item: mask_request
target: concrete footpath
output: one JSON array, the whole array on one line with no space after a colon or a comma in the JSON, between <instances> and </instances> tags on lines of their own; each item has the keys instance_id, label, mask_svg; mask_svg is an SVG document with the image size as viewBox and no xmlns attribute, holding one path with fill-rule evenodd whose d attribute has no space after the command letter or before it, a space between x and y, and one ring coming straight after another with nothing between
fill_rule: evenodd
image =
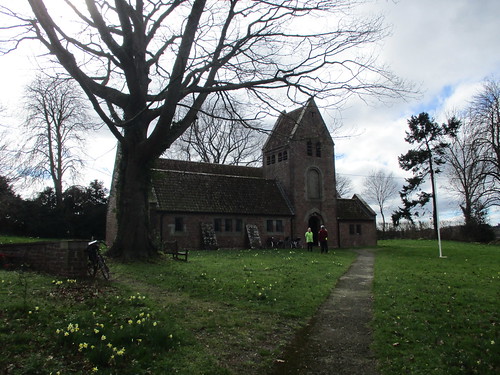
<instances>
[{"instance_id":1,"label":"concrete footpath","mask_svg":"<svg viewBox=\"0 0 500 375\"><path fill-rule=\"evenodd\" d=\"M348 270L339 280L331 294L319 309L317 313L308 326L298 333L297 337L284 354L283 359L276 364L274 375L327 375L377 375L375 359L370 351L372 336L369 325L372 319L372 288L374 268L374 251L367 249L356 250L358 257Z\"/></svg>"}]
</instances>

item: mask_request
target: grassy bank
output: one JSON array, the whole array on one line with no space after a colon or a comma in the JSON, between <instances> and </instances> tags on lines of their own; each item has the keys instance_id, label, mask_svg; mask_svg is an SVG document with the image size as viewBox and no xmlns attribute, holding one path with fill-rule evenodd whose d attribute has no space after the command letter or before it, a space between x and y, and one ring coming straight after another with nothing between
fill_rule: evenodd
<instances>
[{"instance_id":1,"label":"grassy bank","mask_svg":"<svg viewBox=\"0 0 500 375\"><path fill-rule=\"evenodd\" d=\"M0 297L1 311L0 346L5 349L0 357L0 369L10 374L90 373L107 374L154 374L165 373L188 374L263 374L271 367L282 345L292 338L294 331L308 320L328 294L338 278L345 272L355 257L351 251L338 251L327 255L297 250L191 252L189 262L175 262L168 258L149 263L111 264L112 282L87 282L72 280L58 280L51 277L29 273L0 271Z\"/></svg>"},{"instance_id":2,"label":"grassy bank","mask_svg":"<svg viewBox=\"0 0 500 375\"><path fill-rule=\"evenodd\" d=\"M418 374L500 374L500 247L452 242L443 242L443 254L446 258L438 258L437 241L380 241L376 256L374 291L375 295L374 347L383 375Z\"/></svg>"}]
</instances>

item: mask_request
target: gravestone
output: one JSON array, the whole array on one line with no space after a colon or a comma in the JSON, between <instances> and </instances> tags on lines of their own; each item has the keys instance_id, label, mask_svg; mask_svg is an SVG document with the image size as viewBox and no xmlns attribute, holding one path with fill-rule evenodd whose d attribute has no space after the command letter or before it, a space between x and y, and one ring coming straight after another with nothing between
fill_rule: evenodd
<instances>
[{"instance_id":1,"label":"gravestone","mask_svg":"<svg viewBox=\"0 0 500 375\"><path fill-rule=\"evenodd\" d=\"M203 248L207 250L216 250L219 248L218 245L217 240L214 229L213 224L209 223L201 223L201 228L202 238Z\"/></svg>"},{"instance_id":2,"label":"gravestone","mask_svg":"<svg viewBox=\"0 0 500 375\"><path fill-rule=\"evenodd\" d=\"M262 246L261 240L257 226L254 224L246 224L246 229L251 249L257 248L261 248Z\"/></svg>"}]
</instances>

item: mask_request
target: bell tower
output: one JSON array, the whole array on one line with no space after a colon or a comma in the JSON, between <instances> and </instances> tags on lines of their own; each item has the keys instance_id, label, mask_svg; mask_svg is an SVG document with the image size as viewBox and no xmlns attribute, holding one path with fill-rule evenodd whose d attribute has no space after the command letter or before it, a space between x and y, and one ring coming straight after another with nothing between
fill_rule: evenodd
<instances>
[{"instance_id":1,"label":"bell tower","mask_svg":"<svg viewBox=\"0 0 500 375\"><path fill-rule=\"evenodd\" d=\"M311 97L303 107L288 113L284 112L280 115L274 126L273 130L263 148L263 166L265 178L274 179L280 182L294 209L295 214L291 230L293 237L302 237L309 226L316 235L320 225L325 225L331 239L329 246L336 247L338 242L334 240L338 235L336 182L335 177L334 144L327 127L313 98Z\"/></svg>"}]
</instances>

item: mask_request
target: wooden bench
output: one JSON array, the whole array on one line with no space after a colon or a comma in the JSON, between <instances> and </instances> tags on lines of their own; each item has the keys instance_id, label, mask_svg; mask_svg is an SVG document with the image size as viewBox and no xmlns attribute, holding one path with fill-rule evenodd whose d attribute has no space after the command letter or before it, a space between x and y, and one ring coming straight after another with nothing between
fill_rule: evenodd
<instances>
[{"instance_id":1,"label":"wooden bench","mask_svg":"<svg viewBox=\"0 0 500 375\"><path fill-rule=\"evenodd\" d=\"M177 241L173 241L164 241L163 244L163 248L165 253L167 254L171 254L174 260L182 260L187 262L188 258L188 250L183 250L181 251L179 250Z\"/></svg>"}]
</instances>

